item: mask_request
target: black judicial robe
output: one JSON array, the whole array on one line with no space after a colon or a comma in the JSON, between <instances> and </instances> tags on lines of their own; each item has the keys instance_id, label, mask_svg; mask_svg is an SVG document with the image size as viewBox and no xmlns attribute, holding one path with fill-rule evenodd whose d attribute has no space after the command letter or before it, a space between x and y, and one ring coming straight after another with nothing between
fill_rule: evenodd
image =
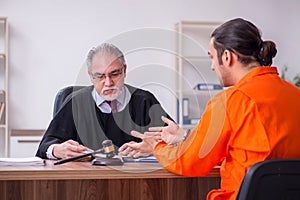
<instances>
[{"instance_id":1,"label":"black judicial robe","mask_svg":"<svg viewBox=\"0 0 300 200\"><path fill-rule=\"evenodd\" d=\"M170 118L163 109L158 101L153 94L147 91L127 85L126 86L131 94L130 101L122 112L110 113L103 113L97 106L91 94L94 86L88 86L75 92L66 100L64 104L54 117L46 131L39 146L36 156L43 158L46 158L46 151L51 144L57 144L62 143L70 139L74 140L87 147L94 150L102 148L102 141L108 139L112 140L113 144L117 147L119 147L123 144L132 141L138 142L141 140L130 135L131 130L135 130L142 133L152 126L163 126L164 124L161 119L162 115Z\"/></svg>"}]
</instances>

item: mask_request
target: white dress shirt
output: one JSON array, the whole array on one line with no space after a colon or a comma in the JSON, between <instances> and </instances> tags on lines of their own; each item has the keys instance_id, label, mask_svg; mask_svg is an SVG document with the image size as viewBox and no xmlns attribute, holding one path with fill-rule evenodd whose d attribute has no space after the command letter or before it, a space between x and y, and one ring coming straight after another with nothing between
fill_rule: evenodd
<instances>
[{"instance_id":1,"label":"white dress shirt","mask_svg":"<svg viewBox=\"0 0 300 200\"><path fill-rule=\"evenodd\" d=\"M118 96L116 100L115 98L116 102L117 110L119 112L123 110L129 102L131 97L131 95L127 87L125 86L124 85L119 96ZM101 97L97 92L95 88L94 88L92 92L92 95L95 102L99 109L104 113L109 113L111 112L111 108L109 104L106 101L106 100Z\"/></svg>"}]
</instances>

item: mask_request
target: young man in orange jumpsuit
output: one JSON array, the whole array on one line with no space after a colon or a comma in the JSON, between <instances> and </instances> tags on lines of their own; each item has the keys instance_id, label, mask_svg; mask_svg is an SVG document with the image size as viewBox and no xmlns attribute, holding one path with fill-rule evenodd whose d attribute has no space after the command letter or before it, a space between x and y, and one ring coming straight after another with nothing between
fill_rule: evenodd
<instances>
[{"instance_id":1,"label":"young man in orange jumpsuit","mask_svg":"<svg viewBox=\"0 0 300 200\"><path fill-rule=\"evenodd\" d=\"M300 133L299 129L300 109L300 89L280 78L276 68L271 66L273 58L277 52L275 44L271 41L263 41L257 27L250 22L242 19L235 19L227 22L216 29L212 34L208 53L212 60L212 68L217 74L222 85L229 88L217 94L210 100L200 121L187 137L187 132L178 127L175 123L163 117L163 121L169 125L165 127L153 127L145 136L135 132L131 133L144 141L140 143L125 144L120 149L120 155L137 156L141 153L154 150L154 155L163 166L172 172L179 174L191 176L199 176L207 174L216 164L221 163L221 189L211 191L206 198L210 200L229 199L235 199L242 180L246 172L254 163L268 159L285 158L300 158Z\"/></svg>"}]
</instances>

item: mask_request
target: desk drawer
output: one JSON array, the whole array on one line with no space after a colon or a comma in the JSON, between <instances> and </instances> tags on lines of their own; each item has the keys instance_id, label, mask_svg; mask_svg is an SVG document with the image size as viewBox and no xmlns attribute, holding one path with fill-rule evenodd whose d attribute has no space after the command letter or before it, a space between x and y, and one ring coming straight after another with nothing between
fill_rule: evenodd
<instances>
[{"instance_id":1,"label":"desk drawer","mask_svg":"<svg viewBox=\"0 0 300 200\"><path fill-rule=\"evenodd\" d=\"M37 149L42 138L42 136L11 136L10 139L10 157L30 157L35 156Z\"/></svg>"}]
</instances>

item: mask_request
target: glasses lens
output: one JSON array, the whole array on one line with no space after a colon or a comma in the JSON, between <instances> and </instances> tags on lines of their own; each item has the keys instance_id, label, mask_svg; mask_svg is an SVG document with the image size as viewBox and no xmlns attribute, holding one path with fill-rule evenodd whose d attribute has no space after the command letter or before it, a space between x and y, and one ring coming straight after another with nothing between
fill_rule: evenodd
<instances>
[{"instance_id":1,"label":"glasses lens","mask_svg":"<svg viewBox=\"0 0 300 200\"><path fill-rule=\"evenodd\" d=\"M95 74L92 74L93 79L101 80L105 79L105 75L103 74L97 73L93 73Z\"/></svg>"},{"instance_id":2,"label":"glasses lens","mask_svg":"<svg viewBox=\"0 0 300 200\"><path fill-rule=\"evenodd\" d=\"M123 72L123 68L124 70L123 66L122 68L115 70L112 72L108 74L108 77L111 79L115 79L119 77ZM93 79L97 79L98 81L102 81L106 79L107 76L104 74L99 73L96 73L92 74Z\"/></svg>"},{"instance_id":3,"label":"glasses lens","mask_svg":"<svg viewBox=\"0 0 300 200\"><path fill-rule=\"evenodd\" d=\"M109 74L109 77L113 79L119 77L123 72L123 68L116 70L113 72Z\"/></svg>"}]
</instances>

